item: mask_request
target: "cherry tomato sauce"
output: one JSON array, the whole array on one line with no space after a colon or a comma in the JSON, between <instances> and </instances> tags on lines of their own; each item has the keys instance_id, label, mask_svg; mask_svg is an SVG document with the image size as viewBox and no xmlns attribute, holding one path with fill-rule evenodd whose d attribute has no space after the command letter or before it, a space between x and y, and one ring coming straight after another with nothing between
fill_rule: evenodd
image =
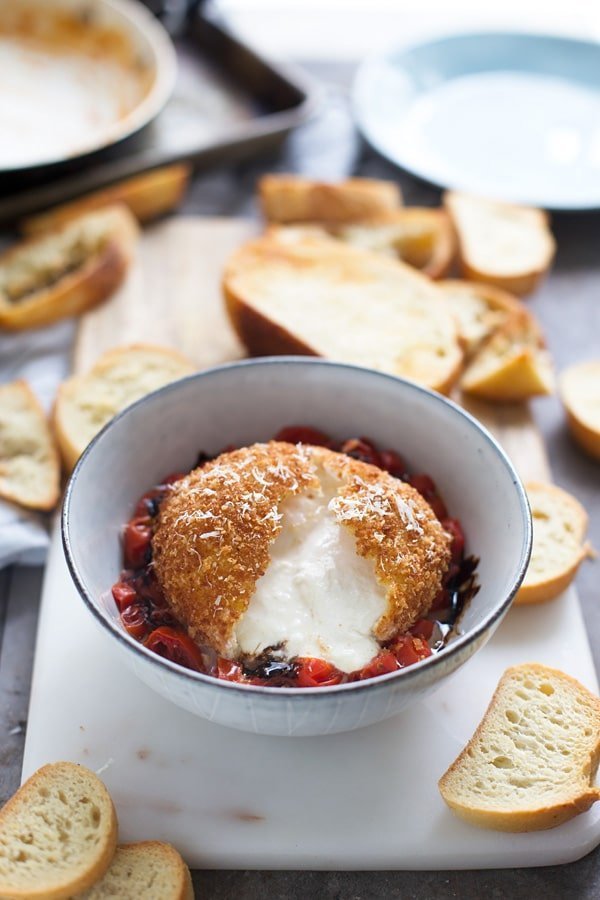
<instances>
[{"instance_id":1,"label":"cherry tomato sauce","mask_svg":"<svg viewBox=\"0 0 600 900\"><path fill-rule=\"evenodd\" d=\"M465 538L460 522L450 516L432 478L424 473L409 473L401 456L394 450L377 448L373 441L365 437L352 438L338 444L322 432L307 426L287 426L275 435L274 440L325 446L388 471L391 475L410 484L423 496L452 538L451 562L442 587L427 617L417 621L407 633L399 634L382 646L380 651L363 669L347 674L323 659L299 657L289 661L279 658L281 647L268 648L258 657L238 661L219 657L211 647L195 644L172 612L153 571L152 562L152 535L161 504L183 473L174 473L166 477L161 484L144 494L137 503L133 516L123 529L123 572L111 591L124 628L130 635L160 656L187 668L229 681L269 686L306 687L328 686L369 679L407 667L434 654L445 645L464 606L478 591L475 575L478 560L465 556ZM196 465L201 466L212 458L200 452Z\"/></svg>"}]
</instances>

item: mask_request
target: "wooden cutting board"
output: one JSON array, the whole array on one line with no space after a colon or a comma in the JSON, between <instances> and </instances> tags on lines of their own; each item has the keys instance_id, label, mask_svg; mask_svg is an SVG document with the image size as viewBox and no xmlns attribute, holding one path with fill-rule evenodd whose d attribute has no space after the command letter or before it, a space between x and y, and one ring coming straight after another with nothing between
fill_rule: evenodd
<instances>
[{"instance_id":1,"label":"wooden cutting board","mask_svg":"<svg viewBox=\"0 0 600 900\"><path fill-rule=\"evenodd\" d=\"M58 532L54 535L42 601L23 773L25 778L48 760L70 759L100 771L116 803L122 840L161 839L173 842L193 866L212 868L433 869L547 865L575 860L600 843L600 808L550 832L524 835L498 834L471 827L451 816L437 792L436 781L470 736L504 668L518 662L537 661L564 669L595 691L598 687L578 600L573 589L543 608L513 608L490 642L434 694L398 717L355 732L319 738L271 738L231 731L186 713L154 694L111 654L111 643L86 611L67 573ZM236 220L183 218L161 224L143 234L138 260L126 284L113 299L81 320L74 356L74 370L84 372L105 349L127 342L154 341L181 349L201 368L238 358L243 352L223 313L219 284L223 263L231 251L254 230L251 223ZM544 447L526 406L500 408L479 404L469 407L498 437L524 478L550 477Z\"/></svg>"},{"instance_id":2,"label":"wooden cutting board","mask_svg":"<svg viewBox=\"0 0 600 900\"><path fill-rule=\"evenodd\" d=\"M169 345L183 352L201 369L244 357L244 349L232 329L224 310L220 285L223 266L234 249L258 230L258 225L248 219L182 217L172 219L146 230L140 243L138 256L125 284L112 299L81 319L74 350L73 371L87 371L102 352L120 344L143 341ZM550 475L545 449L526 404L495 406L470 400L462 404L494 433L514 461L523 478L549 479Z\"/></svg>"}]
</instances>

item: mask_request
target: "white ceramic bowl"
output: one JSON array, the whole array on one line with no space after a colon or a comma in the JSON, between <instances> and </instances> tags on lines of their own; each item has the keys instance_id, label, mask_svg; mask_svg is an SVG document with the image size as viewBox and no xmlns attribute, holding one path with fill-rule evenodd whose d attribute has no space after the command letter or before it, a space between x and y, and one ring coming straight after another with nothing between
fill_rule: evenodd
<instances>
[{"instance_id":1,"label":"white ceramic bowl","mask_svg":"<svg viewBox=\"0 0 600 900\"><path fill-rule=\"evenodd\" d=\"M455 404L410 382L362 368L298 357L278 358L235 363L193 375L149 395L116 417L94 440L80 459L67 488L63 512L63 539L69 567L82 598L106 635L107 653L111 644L140 678L161 695L193 713L225 725L257 733L281 735L311 735L347 731L392 716L428 692L486 643L506 612L524 574L531 548L531 521L525 492L511 463L488 432ZM397 449L414 471L425 471L435 479L452 515L459 517L467 535L467 551L479 557L478 578L482 588L460 617L460 632L443 651L409 668L371 680L332 687L297 689L246 686L213 679L162 659L125 634L109 591L122 567L120 533L138 497L169 472L190 470L201 449L212 454L227 444L242 445L271 438L283 425L306 424L322 429L336 438L367 435L383 446Z\"/></svg>"}]
</instances>

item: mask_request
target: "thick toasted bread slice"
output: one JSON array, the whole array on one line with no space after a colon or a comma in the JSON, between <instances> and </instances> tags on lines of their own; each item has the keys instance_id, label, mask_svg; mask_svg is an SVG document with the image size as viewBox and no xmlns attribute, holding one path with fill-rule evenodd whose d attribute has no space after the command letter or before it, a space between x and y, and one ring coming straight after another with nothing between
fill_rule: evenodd
<instances>
[{"instance_id":1,"label":"thick toasted bread slice","mask_svg":"<svg viewBox=\"0 0 600 900\"><path fill-rule=\"evenodd\" d=\"M569 428L573 437L584 451L600 461L600 360L592 360L573 365L562 372L559 381L559 392L566 411Z\"/></svg>"},{"instance_id":2,"label":"thick toasted bread slice","mask_svg":"<svg viewBox=\"0 0 600 900\"><path fill-rule=\"evenodd\" d=\"M138 344L119 347L109 351L99 358L88 374L74 376L64 382L59 388L53 414L53 423L65 468L70 471L85 448L102 427L119 412L140 398L162 386L192 373L195 369L191 362L176 350L152 345Z\"/></svg>"},{"instance_id":3,"label":"thick toasted bread slice","mask_svg":"<svg viewBox=\"0 0 600 900\"><path fill-rule=\"evenodd\" d=\"M90 213L69 221L56 231L19 243L0 256L0 329L16 330L39 327L63 318L80 314L105 300L122 281L132 257L138 230L135 220L125 207L114 206L106 209Z\"/></svg>"},{"instance_id":4,"label":"thick toasted bread slice","mask_svg":"<svg viewBox=\"0 0 600 900\"><path fill-rule=\"evenodd\" d=\"M21 231L28 236L37 235L60 227L77 216L118 204L124 204L140 223L146 223L171 211L179 205L187 188L191 174L191 166L181 163L153 170L125 180L67 203L52 208L42 213L31 216L23 220L20 224Z\"/></svg>"},{"instance_id":5,"label":"thick toasted bread slice","mask_svg":"<svg viewBox=\"0 0 600 900\"><path fill-rule=\"evenodd\" d=\"M539 603L553 599L564 591L573 580L581 563L590 553L590 547L584 543L588 520L586 511L576 499L565 491L551 484L528 481L526 485L533 521L533 543L532 554L525 578L517 594L515 602L520 604Z\"/></svg>"},{"instance_id":6,"label":"thick toasted bread slice","mask_svg":"<svg viewBox=\"0 0 600 900\"><path fill-rule=\"evenodd\" d=\"M466 359L470 360L485 341L515 313L520 311L525 315L529 315L523 304L513 295L492 286L456 279L438 281L438 285L443 291L456 320L460 337L464 344Z\"/></svg>"},{"instance_id":7,"label":"thick toasted bread slice","mask_svg":"<svg viewBox=\"0 0 600 900\"><path fill-rule=\"evenodd\" d=\"M147 841L118 847L110 867L102 879L86 891L77 895L73 900L193 900L194 894L190 872L180 855L171 845L156 841Z\"/></svg>"},{"instance_id":8,"label":"thick toasted bread slice","mask_svg":"<svg viewBox=\"0 0 600 900\"><path fill-rule=\"evenodd\" d=\"M267 234L246 244L233 254L226 267L223 284L228 311L235 329L251 353L258 355L289 353L322 356L394 373L441 391L448 391L460 372L462 356L453 319L437 289L430 281L412 268L380 254L354 248L314 231L308 234L302 229L272 228Z\"/></svg>"},{"instance_id":9,"label":"thick toasted bread slice","mask_svg":"<svg viewBox=\"0 0 600 900\"><path fill-rule=\"evenodd\" d=\"M535 322L528 314L514 313L489 339L476 354L464 372L460 382L461 389L469 394L488 401L502 403L523 401L533 396L553 393L554 379L551 359L544 347L543 340Z\"/></svg>"},{"instance_id":10,"label":"thick toasted bread slice","mask_svg":"<svg viewBox=\"0 0 600 900\"><path fill-rule=\"evenodd\" d=\"M547 216L538 209L511 205L456 192L447 192L443 200L457 232L461 267L465 278L490 284L520 296L531 293L550 266L555 252L555 243L549 228Z\"/></svg>"},{"instance_id":11,"label":"thick toasted bread slice","mask_svg":"<svg viewBox=\"0 0 600 900\"><path fill-rule=\"evenodd\" d=\"M92 771L69 762L58 762L40 768L0 810L0 896L12 900L61 900L87 889L104 876L113 858L117 840L117 819L111 799L104 785Z\"/></svg>"},{"instance_id":12,"label":"thick toasted bread slice","mask_svg":"<svg viewBox=\"0 0 600 900\"><path fill-rule=\"evenodd\" d=\"M60 465L58 453L44 412L35 396L25 381L20 380L0 386L0 497L32 509L51 510L59 499Z\"/></svg>"},{"instance_id":13,"label":"thick toasted bread slice","mask_svg":"<svg viewBox=\"0 0 600 900\"><path fill-rule=\"evenodd\" d=\"M258 185L259 197L263 213L268 222L284 224L305 222L326 223L341 223L356 222L384 214L402 205L402 197L399 187L393 182L362 178L351 178L338 183L321 182L299 176L271 174L261 178Z\"/></svg>"},{"instance_id":14,"label":"thick toasted bread slice","mask_svg":"<svg viewBox=\"0 0 600 900\"><path fill-rule=\"evenodd\" d=\"M440 780L439 788L444 800L457 815L476 825L502 831L522 832L552 828L585 811L600 798L600 788L593 786L600 755L600 700L574 679L558 670L533 663L510 668L504 673L483 719L468 744Z\"/></svg>"},{"instance_id":15,"label":"thick toasted bread slice","mask_svg":"<svg viewBox=\"0 0 600 900\"><path fill-rule=\"evenodd\" d=\"M385 253L393 258L397 258L418 269L433 279L444 277L452 266L457 248L453 229L445 210L414 207L399 209L378 217L365 220L357 224L340 226L333 229L333 234L351 245L374 251Z\"/></svg>"}]
</instances>

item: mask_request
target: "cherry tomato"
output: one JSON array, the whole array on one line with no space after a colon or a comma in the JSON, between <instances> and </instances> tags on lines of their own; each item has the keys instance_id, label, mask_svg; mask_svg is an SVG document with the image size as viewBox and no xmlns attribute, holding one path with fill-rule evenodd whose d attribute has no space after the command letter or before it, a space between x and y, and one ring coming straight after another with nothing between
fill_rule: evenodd
<instances>
[{"instance_id":1,"label":"cherry tomato","mask_svg":"<svg viewBox=\"0 0 600 900\"><path fill-rule=\"evenodd\" d=\"M134 511L134 518L145 518L152 519L158 514L159 510L160 502L164 499L165 491L159 487L147 492L139 499Z\"/></svg>"},{"instance_id":2,"label":"cherry tomato","mask_svg":"<svg viewBox=\"0 0 600 900\"><path fill-rule=\"evenodd\" d=\"M202 672L206 671L206 663L204 655L201 650L186 633L167 626L161 626L153 631L144 641L145 646L162 657L187 668Z\"/></svg>"},{"instance_id":3,"label":"cherry tomato","mask_svg":"<svg viewBox=\"0 0 600 900\"><path fill-rule=\"evenodd\" d=\"M135 588L132 584L123 582L117 582L112 588L112 595L119 610L121 612L133 603L138 596Z\"/></svg>"},{"instance_id":4,"label":"cherry tomato","mask_svg":"<svg viewBox=\"0 0 600 900\"><path fill-rule=\"evenodd\" d=\"M217 662L217 677L221 679L235 682L244 681L243 674L241 665L235 661L227 659L222 657L218 657Z\"/></svg>"},{"instance_id":5,"label":"cherry tomato","mask_svg":"<svg viewBox=\"0 0 600 900\"><path fill-rule=\"evenodd\" d=\"M299 443L320 446L329 446L331 442L330 438L326 435L318 430L308 426L288 426L283 428L274 436L274 440L295 444Z\"/></svg>"},{"instance_id":6,"label":"cherry tomato","mask_svg":"<svg viewBox=\"0 0 600 900\"><path fill-rule=\"evenodd\" d=\"M341 452L353 458L363 462L377 466L381 469L382 463L380 455L374 444L368 438L363 437L350 439L344 442L340 448Z\"/></svg>"},{"instance_id":7,"label":"cherry tomato","mask_svg":"<svg viewBox=\"0 0 600 900\"><path fill-rule=\"evenodd\" d=\"M137 519L132 519L125 527L123 538L124 550L124 561L126 566L134 569L138 569L144 566L150 561L151 553L151 546L152 530L146 517Z\"/></svg>"},{"instance_id":8,"label":"cherry tomato","mask_svg":"<svg viewBox=\"0 0 600 900\"><path fill-rule=\"evenodd\" d=\"M408 479L408 482L426 499L438 492L434 481L429 475L422 473L418 473L416 474L411 474Z\"/></svg>"},{"instance_id":9,"label":"cherry tomato","mask_svg":"<svg viewBox=\"0 0 600 900\"><path fill-rule=\"evenodd\" d=\"M364 667L358 672L359 680L363 680L383 675L395 671L399 668L398 662L394 654L389 650L383 650Z\"/></svg>"},{"instance_id":10,"label":"cherry tomato","mask_svg":"<svg viewBox=\"0 0 600 900\"><path fill-rule=\"evenodd\" d=\"M423 473L413 475L409 476L408 481L423 497L431 507L434 513L439 520L446 518L448 514L446 506L444 502L437 492L436 484L431 477Z\"/></svg>"},{"instance_id":11,"label":"cherry tomato","mask_svg":"<svg viewBox=\"0 0 600 900\"><path fill-rule=\"evenodd\" d=\"M458 563L462 558L464 554L465 544L465 536L460 522L456 518L445 517L442 521L443 528L452 536L451 553L452 561Z\"/></svg>"},{"instance_id":12,"label":"cherry tomato","mask_svg":"<svg viewBox=\"0 0 600 900\"><path fill-rule=\"evenodd\" d=\"M398 453L392 450L388 449L380 452L381 467L393 476L397 478L402 479L406 471L405 463Z\"/></svg>"},{"instance_id":13,"label":"cherry tomato","mask_svg":"<svg viewBox=\"0 0 600 900\"><path fill-rule=\"evenodd\" d=\"M121 613L121 620L124 627L131 636L138 640L143 640L149 633L152 629L152 625L148 622L148 611L143 603L135 603L126 607Z\"/></svg>"},{"instance_id":14,"label":"cherry tomato","mask_svg":"<svg viewBox=\"0 0 600 900\"><path fill-rule=\"evenodd\" d=\"M396 638L390 648L399 664L402 668L412 665L432 655L431 649L427 643L419 637L415 637L409 634L405 634Z\"/></svg>"},{"instance_id":15,"label":"cherry tomato","mask_svg":"<svg viewBox=\"0 0 600 900\"><path fill-rule=\"evenodd\" d=\"M300 687L313 687L335 685L341 683L344 674L331 664L322 659L314 658L298 658L296 662L298 666L297 685Z\"/></svg>"},{"instance_id":16,"label":"cherry tomato","mask_svg":"<svg viewBox=\"0 0 600 900\"><path fill-rule=\"evenodd\" d=\"M416 622L414 626L410 629L412 635L420 638L425 641L429 641L432 636L434 628L434 624L433 620L423 619Z\"/></svg>"},{"instance_id":17,"label":"cherry tomato","mask_svg":"<svg viewBox=\"0 0 600 900\"><path fill-rule=\"evenodd\" d=\"M447 588L442 588L437 594L430 608L430 611L435 611L448 608L451 605L450 594Z\"/></svg>"}]
</instances>

